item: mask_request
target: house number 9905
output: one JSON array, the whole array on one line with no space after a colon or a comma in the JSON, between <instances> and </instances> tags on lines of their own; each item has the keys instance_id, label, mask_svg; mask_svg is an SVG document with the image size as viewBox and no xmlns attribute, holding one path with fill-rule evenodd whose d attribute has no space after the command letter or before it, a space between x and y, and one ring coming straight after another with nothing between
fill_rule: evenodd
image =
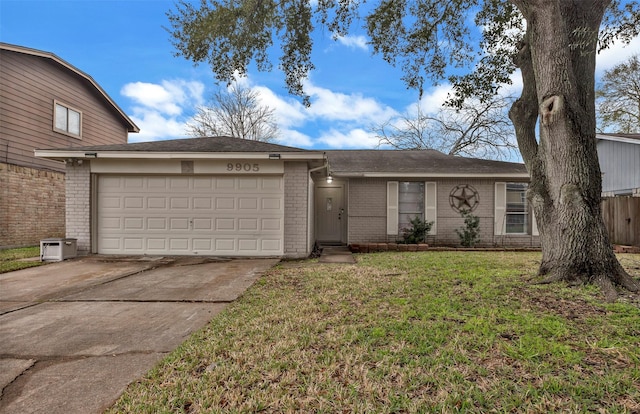
<instances>
[{"instance_id":1,"label":"house number 9905","mask_svg":"<svg viewBox=\"0 0 640 414\"><path fill-rule=\"evenodd\" d=\"M256 163L252 164L248 163L227 163L227 171L248 172L256 172L260 171L260 165Z\"/></svg>"}]
</instances>

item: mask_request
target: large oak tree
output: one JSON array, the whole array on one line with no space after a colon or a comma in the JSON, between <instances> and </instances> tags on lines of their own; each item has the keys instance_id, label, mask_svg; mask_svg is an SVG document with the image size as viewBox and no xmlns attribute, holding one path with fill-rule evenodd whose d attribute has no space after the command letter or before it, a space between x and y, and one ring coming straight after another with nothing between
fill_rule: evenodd
<instances>
[{"instance_id":1,"label":"large oak tree","mask_svg":"<svg viewBox=\"0 0 640 414\"><path fill-rule=\"evenodd\" d=\"M597 50L617 39L628 41L640 33L640 7L636 1L600 0L381 0L371 2L320 0L316 3L305 0L202 0L195 6L185 1L176 4L176 11L168 13L173 41L178 54L196 62L207 62L219 80L230 82L237 75L245 75L252 61L261 70L271 70L270 52L276 43L281 47L280 64L289 91L310 102L303 89L303 81L314 67L311 58L313 29L320 24L337 36L344 36L363 16L373 50L389 63L401 67L406 85L421 91L426 83L446 79L450 68L469 69L468 74L448 77L457 90L450 103L459 105L471 96L489 99L517 68L521 70L523 93L510 110L520 151L531 177L528 196L538 222L543 252L539 273L548 281L567 281L571 283L594 283L600 286L608 300L616 297L616 285L639 292L640 284L625 272L614 255L601 215L600 205L601 179L596 149L595 68Z\"/></svg>"}]
</instances>

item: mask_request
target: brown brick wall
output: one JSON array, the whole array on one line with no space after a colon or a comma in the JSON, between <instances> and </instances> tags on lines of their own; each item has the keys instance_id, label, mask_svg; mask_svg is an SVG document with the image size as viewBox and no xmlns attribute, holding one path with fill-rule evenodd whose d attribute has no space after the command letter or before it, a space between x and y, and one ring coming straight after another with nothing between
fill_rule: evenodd
<instances>
[{"instance_id":1,"label":"brown brick wall","mask_svg":"<svg viewBox=\"0 0 640 414\"><path fill-rule=\"evenodd\" d=\"M63 173L20 166L10 164L0 163L0 247L38 245L41 239L53 237L65 237L65 177Z\"/></svg>"}]
</instances>

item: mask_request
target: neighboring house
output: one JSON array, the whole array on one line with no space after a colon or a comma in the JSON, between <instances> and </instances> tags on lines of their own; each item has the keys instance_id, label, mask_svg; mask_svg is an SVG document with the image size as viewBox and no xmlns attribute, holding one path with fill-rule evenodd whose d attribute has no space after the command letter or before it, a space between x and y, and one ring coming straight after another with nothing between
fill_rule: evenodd
<instances>
[{"instance_id":1,"label":"neighboring house","mask_svg":"<svg viewBox=\"0 0 640 414\"><path fill-rule=\"evenodd\" d=\"M65 160L51 160L34 157L34 149L45 147L74 147L107 144L123 144L127 142L129 132L139 132L138 128L91 77L53 54L10 44L0 43L0 247L34 245L41 239L51 237L65 237Z\"/></svg>"},{"instance_id":2,"label":"neighboring house","mask_svg":"<svg viewBox=\"0 0 640 414\"><path fill-rule=\"evenodd\" d=\"M602 176L602 190L603 196L609 196L629 195L640 196L640 134L597 134L597 148Z\"/></svg>"},{"instance_id":3,"label":"neighboring house","mask_svg":"<svg viewBox=\"0 0 640 414\"><path fill-rule=\"evenodd\" d=\"M480 218L482 246L539 246L537 229L525 196L529 177L524 166L519 164L449 156L436 151L316 151L227 137L209 137L117 145L35 150L37 156L55 160L74 160L67 163L67 237L77 238L79 251L104 254L193 255L307 257L316 243L339 244L393 242L401 239L401 233L409 218L418 215L434 222L428 241L435 244L456 245L460 242L454 230L464 225L459 210L469 209Z\"/></svg>"}]
</instances>

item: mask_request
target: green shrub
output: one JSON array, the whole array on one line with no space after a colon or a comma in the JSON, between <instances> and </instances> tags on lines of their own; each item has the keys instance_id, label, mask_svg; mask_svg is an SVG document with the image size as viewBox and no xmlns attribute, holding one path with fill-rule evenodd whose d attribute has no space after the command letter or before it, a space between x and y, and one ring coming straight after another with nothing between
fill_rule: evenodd
<instances>
[{"instance_id":1,"label":"green shrub","mask_svg":"<svg viewBox=\"0 0 640 414\"><path fill-rule=\"evenodd\" d=\"M464 226L459 229L455 229L460 239L460 242L463 247L473 247L481 241L479 235L480 231L479 224L480 219L467 210L461 210L461 215L464 219Z\"/></svg>"},{"instance_id":2,"label":"green shrub","mask_svg":"<svg viewBox=\"0 0 640 414\"><path fill-rule=\"evenodd\" d=\"M409 221L411 226L402 230L402 234L403 238L402 242L406 244L413 244L424 243L426 240L426 235L430 230L434 222L428 222L424 220L419 216L415 216L414 218Z\"/></svg>"}]
</instances>

